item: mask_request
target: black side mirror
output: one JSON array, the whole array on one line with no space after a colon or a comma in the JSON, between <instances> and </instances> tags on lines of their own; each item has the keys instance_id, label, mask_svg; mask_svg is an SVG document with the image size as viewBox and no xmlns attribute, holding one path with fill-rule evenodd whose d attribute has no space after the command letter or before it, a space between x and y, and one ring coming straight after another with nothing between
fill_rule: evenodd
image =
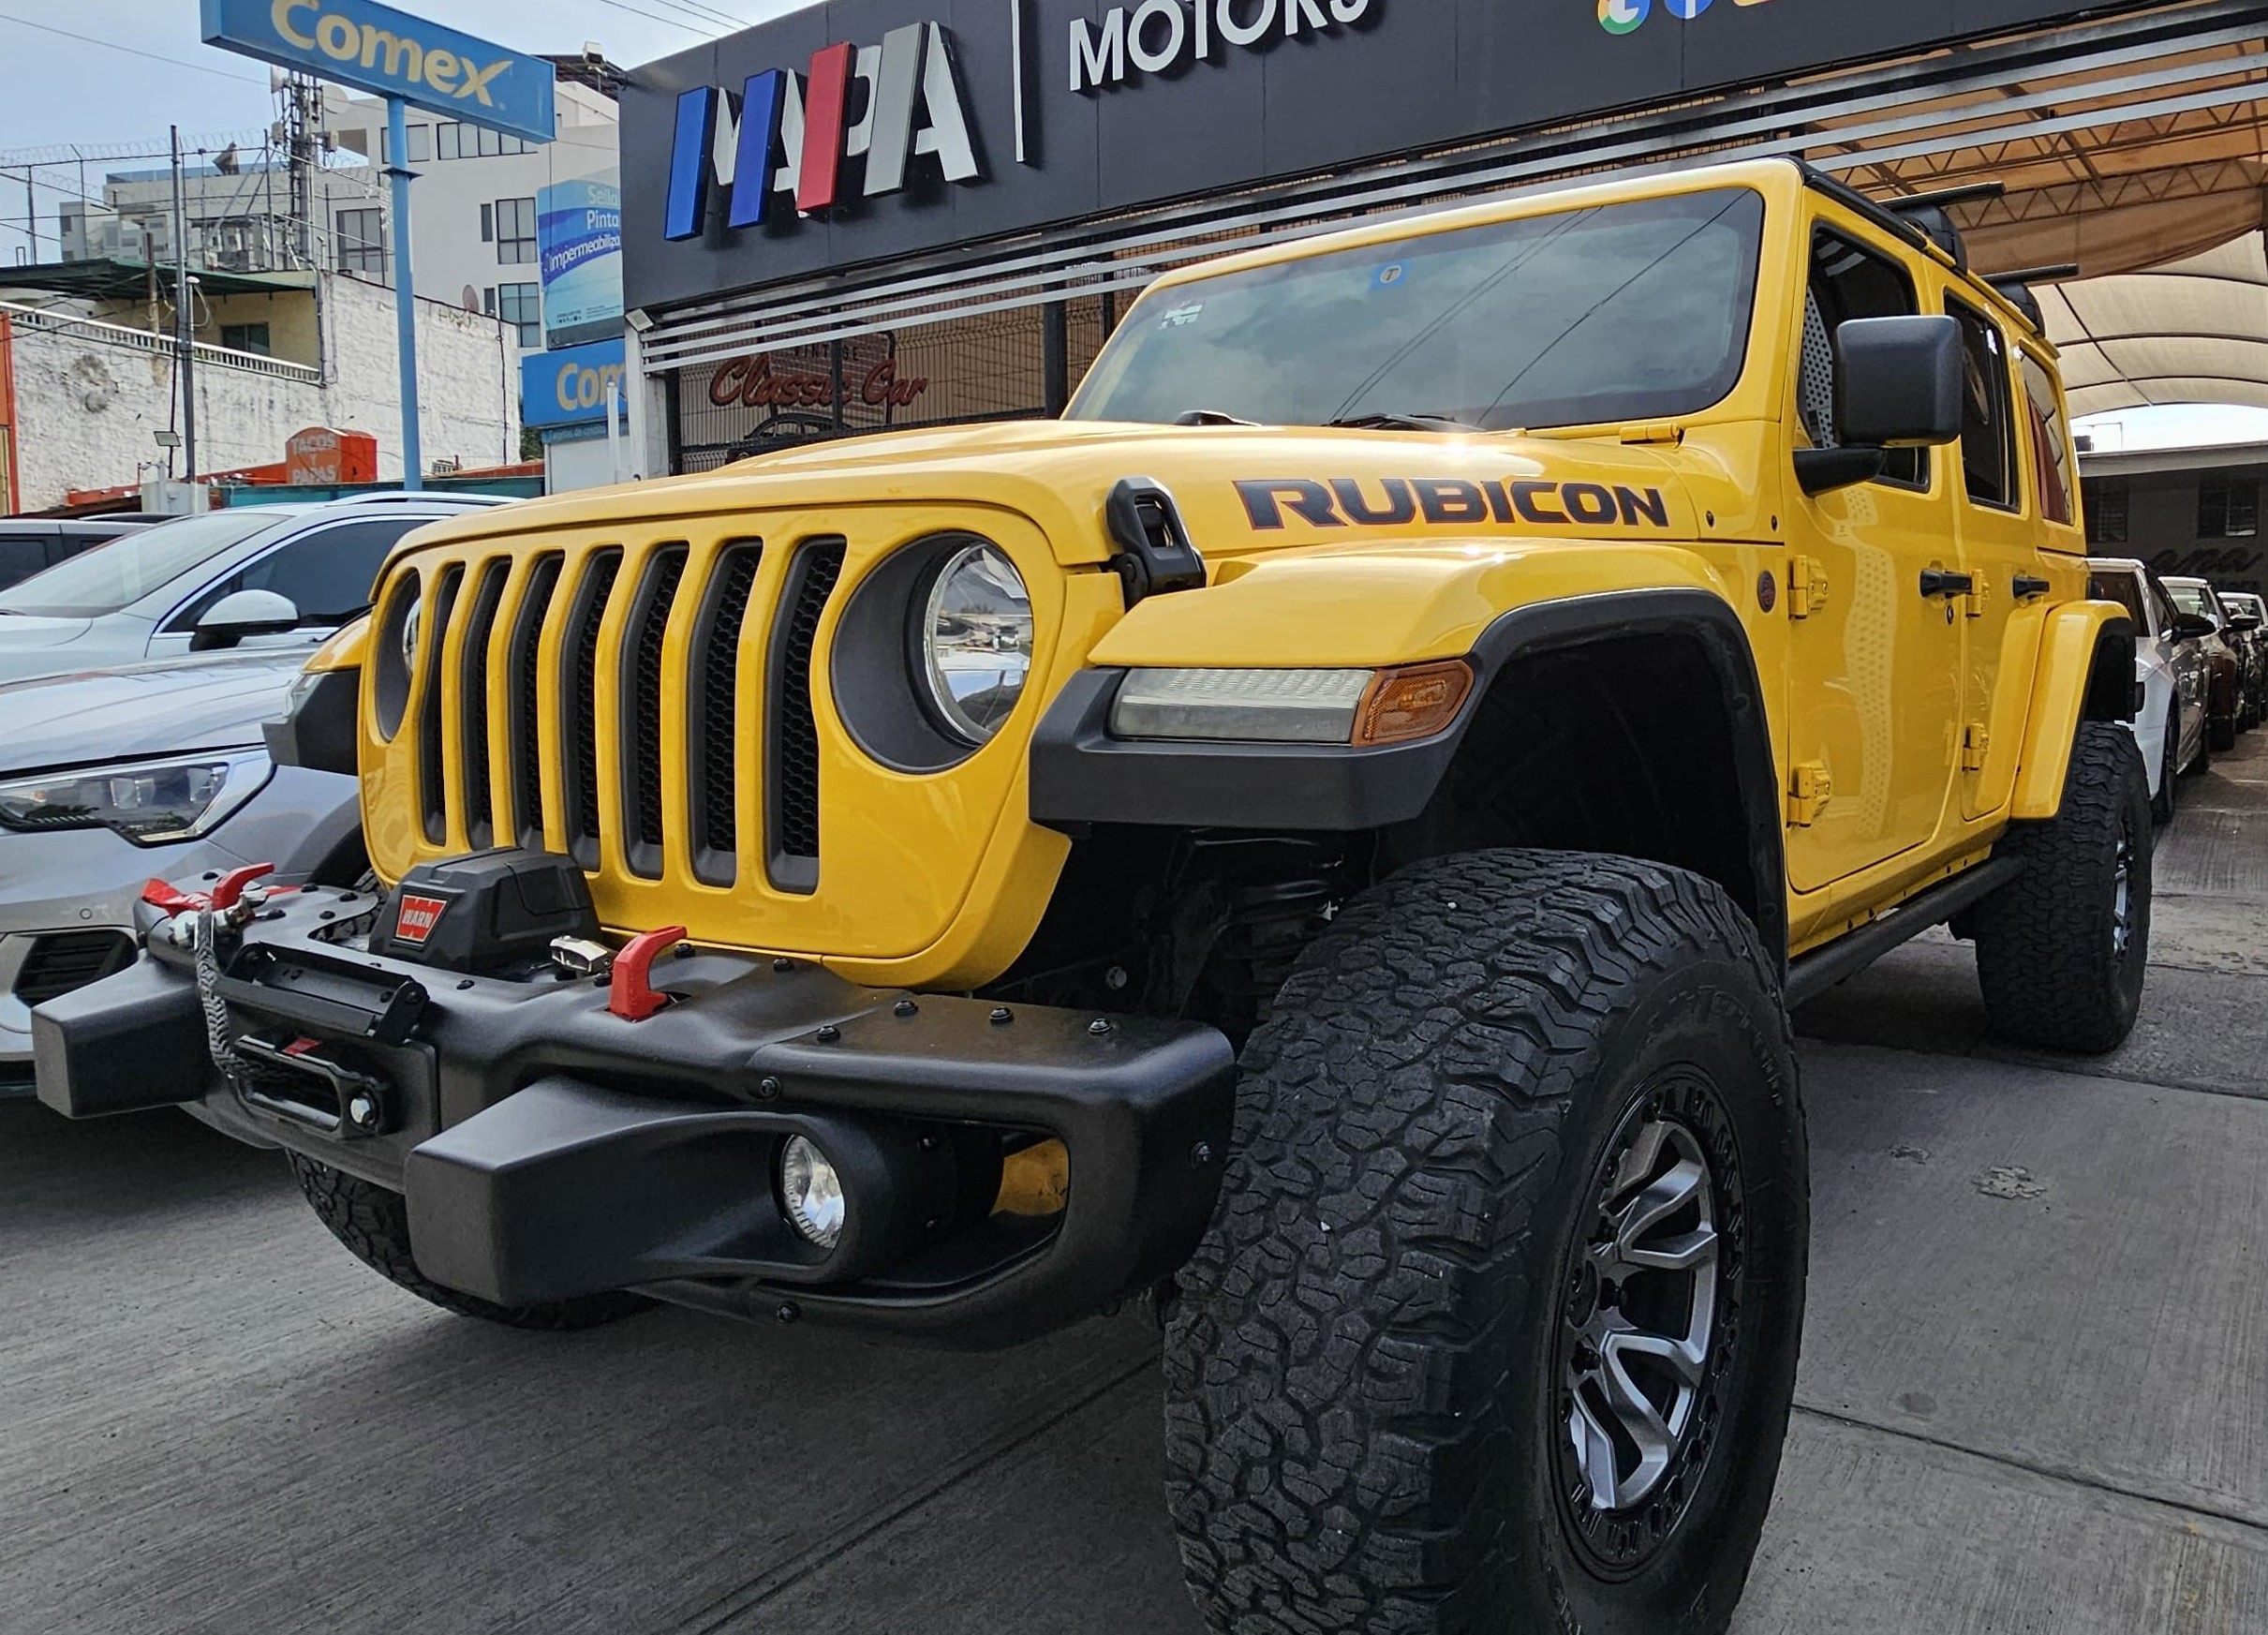
<instances>
[{"instance_id":1,"label":"black side mirror","mask_svg":"<svg viewBox=\"0 0 2268 1635\"><path fill-rule=\"evenodd\" d=\"M2198 640L2216 634L2217 625L2207 616L2189 613L2178 613L2173 620L2172 633L2177 640L2185 641Z\"/></svg>"},{"instance_id":2,"label":"black side mirror","mask_svg":"<svg viewBox=\"0 0 2268 1635\"><path fill-rule=\"evenodd\" d=\"M2262 621L2257 615L2240 614L2231 614L2229 623L2231 629L2240 632L2251 632L2261 628Z\"/></svg>"},{"instance_id":3,"label":"black side mirror","mask_svg":"<svg viewBox=\"0 0 2268 1635\"><path fill-rule=\"evenodd\" d=\"M1813 495L1873 479L1881 473L1889 448L1941 445L1955 440L1961 434L1964 381L1962 340L1958 321L1945 315L1850 320L1837 327L1837 429L1843 447L1799 452L1796 470L1805 492Z\"/></svg>"}]
</instances>

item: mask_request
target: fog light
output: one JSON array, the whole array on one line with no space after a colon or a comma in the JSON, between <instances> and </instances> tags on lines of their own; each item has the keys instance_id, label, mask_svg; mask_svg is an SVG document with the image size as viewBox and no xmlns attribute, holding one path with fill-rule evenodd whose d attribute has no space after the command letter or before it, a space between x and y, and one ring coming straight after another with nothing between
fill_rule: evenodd
<instances>
[{"instance_id":1,"label":"fog light","mask_svg":"<svg viewBox=\"0 0 2268 1635\"><path fill-rule=\"evenodd\" d=\"M838 1173L815 1143L801 1136L791 1137L782 1149L778 1184L782 1211L789 1222L803 1238L821 1248L833 1249L841 1238L846 1217L846 1202Z\"/></svg>"}]
</instances>

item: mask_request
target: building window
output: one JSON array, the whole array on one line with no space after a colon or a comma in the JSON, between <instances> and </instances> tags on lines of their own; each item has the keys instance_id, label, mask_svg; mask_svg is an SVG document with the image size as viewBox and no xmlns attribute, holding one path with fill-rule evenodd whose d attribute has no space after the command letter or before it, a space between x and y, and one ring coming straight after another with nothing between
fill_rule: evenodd
<instances>
[{"instance_id":1,"label":"building window","mask_svg":"<svg viewBox=\"0 0 2268 1635\"><path fill-rule=\"evenodd\" d=\"M2257 482L2232 480L2225 475L2215 474L2200 480L2197 532L2200 539L2252 538L2258 536L2259 487Z\"/></svg>"},{"instance_id":2,"label":"building window","mask_svg":"<svg viewBox=\"0 0 2268 1635\"><path fill-rule=\"evenodd\" d=\"M414 164L429 162L432 157L432 127L420 124L407 126L408 163ZM391 163L391 131L382 127L379 132L379 144L382 163Z\"/></svg>"},{"instance_id":3,"label":"building window","mask_svg":"<svg viewBox=\"0 0 2268 1635\"><path fill-rule=\"evenodd\" d=\"M498 285L497 292L497 316L504 322L517 327L519 343L525 349L541 349L542 342L540 284L529 282Z\"/></svg>"},{"instance_id":4,"label":"building window","mask_svg":"<svg viewBox=\"0 0 2268 1635\"><path fill-rule=\"evenodd\" d=\"M2084 484L2086 536L2089 544L2122 545L2129 543L2129 494L2127 483L2122 480L2099 480Z\"/></svg>"},{"instance_id":5,"label":"building window","mask_svg":"<svg viewBox=\"0 0 2268 1635\"><path fill-rule=\"evenodd\" d=\"M498 200L494 206L494 233L499 265L533 264L537 261L536 204L533 198ZM484 218L490 214L483 208Z\"/></svg>"},{"instance_id":6,"label":"building window","mask_svg":"<svg viewBox=\"0 0 2268 1635\"><path fill-rule=\"evenodd\" d=\"M386 270L382 210L375 208L343 209L334 213L336 265L340 271L383 279Z\"/></svg>"},{"instance_id":7,"label":"building window","mask_svg":"<svg viewBox=\"0 0 2268 1635\"><path fill-rule=\"evenodd\" d=\"M443 123L435 129L436 153L440 159L450 159L517 156L534 152L536 144L516 137L463 123Z\"/></svg>"},{"instance_id":8,"label":"building window","mask_svg":"<svg viewBox=\"0 0 2268 1635\"><path fill-rule=\"evenodd\" d=\"M236 324L223 324L220 329L220 345L226 349L265 356L272 355L269 323L263 322L248 322Z\"/></svg>"}]
</instances>

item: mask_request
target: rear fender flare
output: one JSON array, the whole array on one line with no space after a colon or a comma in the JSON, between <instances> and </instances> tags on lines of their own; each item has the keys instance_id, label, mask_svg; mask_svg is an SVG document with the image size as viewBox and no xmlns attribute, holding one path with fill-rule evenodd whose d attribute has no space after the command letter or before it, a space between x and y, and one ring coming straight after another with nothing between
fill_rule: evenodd
<instances>
[{"instance_id":1,"label":"rear fender flare","mask_svg":"<svg viewBox=\"0 0 2268 1635\"><path fill-rule=\"evenodd\" d=\"M2127 721L2132 719L2135 631L2127 612L2116 602L2093 601L2065 603L2048 612L2031 685L2031 698L2009 813L2012 821L2040 821L2058 813L2077 727L2083 720Z\"/></svg>"}]
</instances>

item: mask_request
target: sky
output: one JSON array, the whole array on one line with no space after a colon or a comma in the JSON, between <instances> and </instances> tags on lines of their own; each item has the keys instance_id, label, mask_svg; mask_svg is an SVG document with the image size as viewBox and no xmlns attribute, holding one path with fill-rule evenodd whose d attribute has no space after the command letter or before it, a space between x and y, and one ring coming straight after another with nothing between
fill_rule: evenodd
<instances>
[{"instance_id":1,"label":"sky","mask_svg":"<svg viewBox=\"0 0 2268 1635\"><path fill-rule=\"evenodd\" d=\"M196 0L0 0L0 260L14 261L27 249L22 163L67 144L103 144L105 153L126 150L164 156L169 125L180 125L185 136L251 136L255 141L275 117L266 64L201 44ZM435 17L466 33L526 52L573 52L595 41L616 65L633 67L796 8L804 0L408 0L400 8ZM55 215L67 193L79 190L76 167L34 171L41 260L56 260ZM89 164L86 192L98 192L102 164Z\"/></svg>"}]
</instances>

